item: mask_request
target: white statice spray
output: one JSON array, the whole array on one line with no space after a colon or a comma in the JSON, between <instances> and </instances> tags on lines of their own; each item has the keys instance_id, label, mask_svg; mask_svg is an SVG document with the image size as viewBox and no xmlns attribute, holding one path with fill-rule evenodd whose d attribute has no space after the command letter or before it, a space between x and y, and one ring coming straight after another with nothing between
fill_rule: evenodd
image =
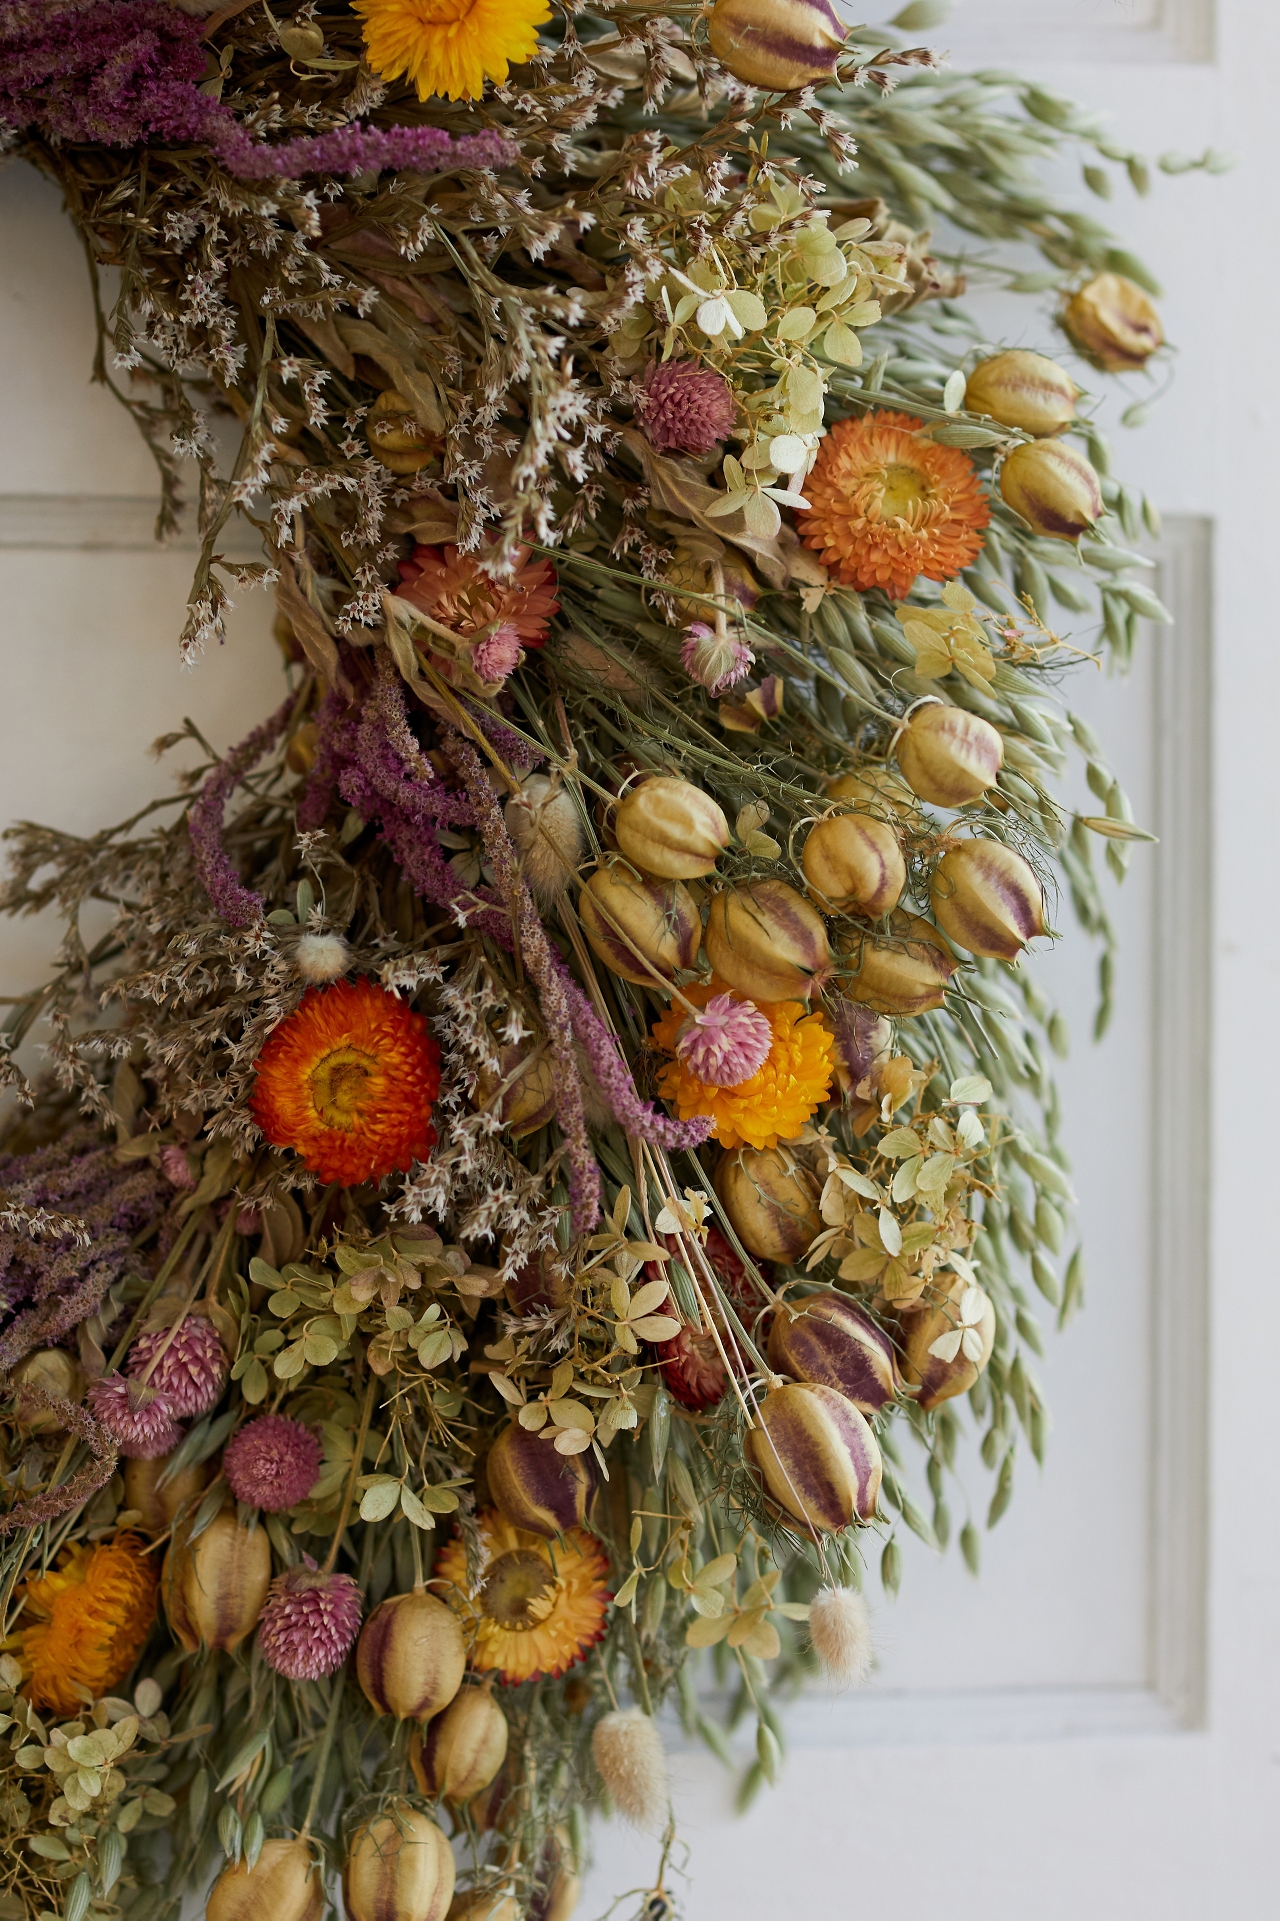
<instances>
[{"instance_id":1,"label":"white statice spray","mask_svg":"<svg viewBox=\"0 0 1280 1921\"><path fill-rule=\"evenodd\" d=\"M634 1825L650 1831L659 1828L666 1820L668 1801L668 1777L665 1751L653 1720L639 1706L606 1714L596 1727L592 1739L592 1754L602 1780L619 1812Z\"/></svg>"},{"instance_id":2,"label":"white statice spray","mask_svg":"<svg viewBox=\"0 0 1280 1921\"><path fill-rule=\"evenodd\" d=\"M870 1612L864 1597L853 1589L823 1586L810 1605L809 1626L811 1643L827 1675L841 1686L865 1683L873 1666L874 1650Z\"/></svg>"}]
</instances>

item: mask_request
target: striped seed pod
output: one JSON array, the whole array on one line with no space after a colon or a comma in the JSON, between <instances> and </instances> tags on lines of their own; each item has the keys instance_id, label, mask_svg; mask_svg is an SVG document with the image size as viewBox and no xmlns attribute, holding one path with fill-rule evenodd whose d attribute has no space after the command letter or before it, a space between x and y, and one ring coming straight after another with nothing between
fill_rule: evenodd
<instances>
[{"instance_id":1,"label":"striped seed pod","mask_svg":"<svg viewBox=\"0 0 1280 1921\"><path fill-rule=\"evenodd\" d=\"M896 753L900 773L918 799L948 808L957 808L979 798L996 782L1004 760L1003 740L997 729L977 715L955 706L929 700L916 708L897 740Z\"/></svg>"},{"instance_id":2,"label":"striped seed pod","mask_svg":"<svg viewBox=\"0 0 1280 1921\"><path fill-rule=\"evenodd\" d=\"M594 1470L585 1455L562 1455L537 1433L529 1432L513 1420L499 1433L487 1457L487 1473L491 1497L506 1521L549 1540L583 1523L595 1486Z\"/></svg>"},{"instance_id":3,"label":"striped seed pod","mask_svg":"<svg viewBox=\"0 0 1280 1921\"><path fill-rule=\"evenodd\" d=\"M894 917L891 941L861 937L848 950L851 971L846 990L855 1001L882 1015L910 1016L942 1006L956 964L934 926L924 918L903 913Z\"/></svg>"},{"instance_id":4,"label":"striped seed pod","mask_svg":"<svg viewBox=\"0 0 1280 1921\"><path fill-rule=\"evenodd\" d=\"M124 1507L139 1512L141 1518L138 1524L144 1532L154 1535L163 1534L173 1522L180 1508L203 1491L211 1478L212 1463L204 1463L184 1468L167 1480L161 1479L172 1456L164 1456L153 1459L129 1459L124 1462Z\"/></svg>"},{"instance_id":5,"label":"striped seed pod","mask_svg":"<svg viewBox=\"0 0 1280 1921\"><path fill-rule=\"evenodd\" d=\"M1087 459L1068 444L1051 439L1022 443L1004 462L999 476L1002 499L1040 536L1074 543L1091 530L1104 512L1099 477Z\"/></svg>"},{"instance_id":6,"label":"striped seed pod","mask_svg":"<svg viewBox=\"0 0 1280 1921\"><path fill-rule=\"evenodd\" d=\"M832 814L818 821L805 839L801 864L810 890L820 906L828 912L857 912L875 919L897 907L906 883L906 869L898 838L888 823L864 813Z\"/></svg>"},{"instance_id":7,"label":"striped seed pod","mask_svg":"<svg viewBox=\"0 0 1280 1921\"><path fill-rule=\"evenodd\" d=\"M1027 350L1010 350L982 360L968 379L965 396L965 410L992 418L1000 424L1040 437L1056 435L1075 419L1075 403L1080 391L1065 370L1050 358Z\"/></svg>"},{"instance_id":8,"label":"striped seed pod","mask_svg":"<svg viewBox=\"0 0 1280 1921\"><path fill-rule=\"evenodd\" d=\"M509 1730L504 1714L494 1699L491 1680L479 1686L462 1688L447 1708L432 1719L425 1729L414 1734L410 1748L410 1763L420 1791L428 1798L443 1797L455 1806L469 1800L494 1780L506 1756Z\"/></svg>"},{"instance_id":9,"label":"striped seed pod","mask_svg":"<svg viewBox=\"0 0 1280 1921\"><path fill-rule=\"evenodd\" d=\"M907 1383L919 1386L918 1405L927 1410L950 1398L968 1392L990 1361L996 1330L994 1306L982 1289L959 1278L942 1277L949 1282L944 1299L906 1318L902 1372Z\"/></svg>"},{"instance_id":10,"label":"striped seed pod","mask_svg":"<svg viewBox=\"0 0 1280 1921\"><path fill-rule=\"evenodd\" d=\"M442 1830L424 1815L404 1804L396 1804L388 1811L360 1825L352 1836L342 1874L344 1903L351 1921L445 1921L456 1884L453 1852Z\"/></svg>"},{"instance_id":11,"label":"striped seed pod","mask_svg":"<svg viewBox=\"0 0 1280 1921\"><path fill-rule=\"evenodd\" d=\"M748 1431L747 1445L770 1494L782 1509L809 1528L838 1533L856 1520L867 1522L874 1516L882 1474L882 1461L875 1437L863 1414L844 1395L821 1383L793 1382L771 1389L759 1407L759 1426Z\"/></svg>"},{"instance_id":12,"label":"striped seed pod","mask_svg":"<svg viewBox=\"0 0 1280 1921\"><path fill-rule=\"evenodd\" d=\"M894 1398L898 1383L893 1344L881 1328L857 1305L839 1294L814 1294L795 1304L799 1311L780 1310L774 1318L768 1342L768 1361L777 1371L801 1381L824 1384L842 1394L868 1416Z\"/></svg>"},{"instance_id":13,"label":"striped seed pod","mask_svg":"<svg viewBox=\"0 0 1280 1921\"><path fill-rule=\"evenodd\" d=\"M707 956L718 978L753 1000L766 1002L805 998L828 977L830 952L825 926L817 910L794 888L780 880L764 880L747 887L725 889L712 899L704 940Z\"/></svg>"},{"instance_id":14,"label":"striped seed pod","mask_svg":"<svg viewBox=\"0 0 1280 1921\"><path fill-rule=\"evenodd\" d=\"M772 91L788 91L829 81L835 75L837 58L845 42L846 30L828 0L715 0L707 25L711 51L734 76L748 84Z\"/></svg>"},{"instance_id":15,"label":"striped seed pod","mask_svg":"<svg viewBox=\"0 0 1280 1921\"><path fill-rule=\"evenodd\" d=\"M624 857L646 873L665 879L685 880L709 874L730 844L730 831L724 813L713 798L689 782L670 776L653 776L632 787L617 805L613 825L617 845Z\"/></svg>"},{"instance_id":16,"label":"striped seed pod","mask_svg":"<svg viewBox=\"0 0 1280 1921\"><path fill-rule=\"evenodd\" d=\"M469 1891L456 1896L448 1911L447 1921L522 1921L519 1907L512 1893L500 1889L487 1891Z\"/></svg>"},{"instance_id":17,"label":"striped seed pod","mask_svg":"<svg viewBox=\"0 0 1280 1921\"><path fill-rule=\"evenodd\" d=\"M745 1147L723 1157L714 1177L715 1190L742 1245L757 1258L790 1263L799 1259L822 1228L818 1184L810 1173L782 1148L757 1150Z\"/></svg>"},{"instance_id":18,"label":"striped seed pod","mask_svg":"<svg viewBox=\"0 0 1280 1921\"><path fill-rule=\"evenodd\" d=\"M965 841L951 848L941 860L931 882L931 903L937 923L955 944L979 955L1015 962L1028 940L1044 933L1043 897L1039 882L1026 859L1000 842L986 838Z\"/></svg>"},{"instance_id":19,"label":"striped seed pod","mask_svg":"<svg viewBox=\"0 0 1280 1921\"><path fill-rule=\"evenodd\" d=\"M653 972L670 981L677 970L693 968L702 938L701 918L692 896L678 881L664 881L636 875L621 862L608 862L591 875L579 896L578 911L588 942L599 959L621 978L646 986L654 985Z\"/></svg>"},{"instance_id":20,"label":"striped seed pod","mask_svg":"<svg viewBox=\"0 0 1280 1921\"><path fill-rule=\"evenodd\" d=\"M271 1838L264 1841L252 1868L244 1855L220 1874L207 1898L206 1921L318 1921L325 1904L321 1874L310 1845L302 1839Z\"/></svg>"},{"instance_id":21,"label":"striped seed pod","mask_svg":"<svg viewBox=\"0 0 1280 1921\"><path fill-rule=\"evenodd\" d=\"M443 1710L458 1692L465 1668L465 1644L461 1625L452 1610L425 1591L415 1590L385 1599L370 1616L360 1634L356 1651L356 1670L361 1687L377 1713L424 1721Z\"/></svg>"},{"instance_id":22,"label":"striped seed pod","mask_svg":"<svg viewBox=\"0 0 1280 1921\"><path fill-rule=\"evenodd\" d=\"M1142 369L1149 357L1163 344L1164 337L1158 312L1144 291L1127 277L1109 272L1095 276L1073 296L1063 312L1063 324L1075 343L1098 365L1110 373Z\"/></svg>"},{"instance_id":23,"label":"striped seed pod","mask_svg":"<svg viewBox=\"0 0 1280 1921\"><path fill-rule=\"evenodd\" d=\"M162 1572L162 1591L167 1618L176 1640L190 1652L202 1647L230 1651L239 1645L253 1629L267 1597L271 1576L271 1550L264 1527L242 1527L231 1509L225 1509L192 1541L185 1531L171 1543Z\"/></svg>"}]
</instances>

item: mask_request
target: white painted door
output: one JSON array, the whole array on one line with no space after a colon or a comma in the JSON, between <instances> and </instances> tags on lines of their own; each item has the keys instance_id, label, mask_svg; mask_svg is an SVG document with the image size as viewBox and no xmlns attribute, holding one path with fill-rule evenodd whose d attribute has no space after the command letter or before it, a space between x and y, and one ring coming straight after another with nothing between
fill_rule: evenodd
<instances>
[{"instance_id":1,"label":"white painted door","mask_svg":"<svg viewBox=\"0 0 1280 1921\"><path fill-rule=\"evenodd\" d=\"M1182 355L1176 395L1124 449L1124 467L1169 516L1161 587L1180 624L1151 642L1128 685L1101 682L1081 693L1143 818L1162 838L1114 901L1123 943L1117 1020L1101 1049L1088 1042L1092 958L1077 941L1044 970L1070 1015L1075 1049L1062 1078L1089 1262L1087 1312L1050 1345L1041 1375L1056 1421L1044 1475L1023 1468L1014 1506L987 1542L980 1583L909 1541L901 1600L876 1605L882 1667L862 1695L798 1703L785 1779L739 1823L719 1765L693 1752L674 1757L682 1831L692 1850L682 1904L689 1921L946 1913L955 1921L1199 1921L1276 1912L1272 1859L1280 1760L1280 1503L1273 1474L1269 1362L1280 1340L1280 1299L1270 1215L1269 1094L1280 1052L1274 1003L1280 935L1270 823L1280 817L1279 672L1268 578L1280 515L1280 431L1271 354L1280 277L1275 186L1280 164L1278 0L1162 0L966 0L941 36L960 62L1011 65L1114 115L1118 137L1149 153L1225 146L1240 157L1234 177L1167 181L1114 215L1167 285L1162 311ZM190 712L216 745L236 740L274 704L278 674L265 601L245 593L227 648L184 674L175 651L191 554L149 546L154 487L147 456L112 399L85 382L93 347L82 259L52 191L22 167L0 173L0 586L0 822L25 815L89 831L155 791L148 742ZM650 1845L602 1830L581 1921L653 1872ZM0 992L40 979L54 928L0 924ZM973 1476L978 1518L989 1489Z\"/></svg>"}]
</instances>

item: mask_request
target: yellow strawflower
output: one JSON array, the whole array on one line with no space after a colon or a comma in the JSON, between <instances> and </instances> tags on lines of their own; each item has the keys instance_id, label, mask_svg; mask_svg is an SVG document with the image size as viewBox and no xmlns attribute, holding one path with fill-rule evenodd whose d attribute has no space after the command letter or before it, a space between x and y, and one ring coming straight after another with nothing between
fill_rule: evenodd
<instances>
[{"instance_id":1,"label":"yellow strawflower","mask_svg":"<svg viewBox=\"0 0 1280 1921\"><path fill-rule=\"evenodd\" d=\"M811 1013L801 1001L756 1004L772 1028L773 1040L767 1057L755 1075L733 1086L715 1086L701 1080L681 1058L668 1062L658 1077L658 1090L682 1121L704 1116L712 1119L715 1137L726 1149L744 1145L763 1150L795 1138L827 1096L834 1070L834 1038L821 1013ZM665 1016L654 1025L651 1038L659 1049L673 1054L687 1013L675 1002ZM700 1007L725 987L714 979L708 984L686 986L682 991L687 1000Z\"/></svg>"},{"instance_id":2,"label":"yellow strawflower","mask_svg":"<svg viewBox=\"0 0 1280 1921\"><path fill-rule=\"evenodd\" d=\"M380 78L390 81L406 76L424 102L434 96L457 100L482 98L486 77L500 84L507 80L510 65L527 61L539 50L536 28L550 18L549 0L352 0L354 11L362 17L370 67Z\"/></svg>"}]
</instances>

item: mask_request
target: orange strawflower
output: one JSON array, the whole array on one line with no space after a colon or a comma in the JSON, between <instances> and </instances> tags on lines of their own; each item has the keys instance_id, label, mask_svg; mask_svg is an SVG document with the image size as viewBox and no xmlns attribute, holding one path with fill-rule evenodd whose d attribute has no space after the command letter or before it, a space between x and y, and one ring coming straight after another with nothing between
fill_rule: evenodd
<instances>
[{"instance_id":1,"label":"orange strawflower","mask_svg":"<svg viewBox=\"0 0 1280 1921\"><path fill-rule=\"evenodd\" d=\"M834 1038L820 1012L810 1012L803 1002L756 1003L774 1032L766 1062L748 1079L727 1088L702 1082L679 1057L664 1065L657 1088L681 1120L710 1117L715 1137L726 1149L746 1145L762 1150L795 1138L827 1096L834 1071ZM651 1030L654 1043L665 1052L675 1054L677 1037L688 1014L677 1000ZM699 1008L728 989L714 977L709 983L682 988L684 997Z\"/></svg>"},{"instance_id":2,"label":"orange strawflower","mask_svg":"<svg viewBox=\"0 0 1280 1921\"><path fill-rule=\"evenodd\" d=\"M896 600L905 596L918 576L944 582L973 562L983 546L981 532L990 522L990 508L971 460L958 449L942 446L921 434L922 421L910 415L882 410L836 422L822 443L815 466L803 486L811 510L796 515L802 537L839 581L864 591L878 586Z\"/></svg>"},{"instance_id":3,"label":"orange strawflower","mask_svg":"<svg viewBox=\"0 0 1280 1921\"><path fill-rule=\"evenodd\" d=\"M137 1657L156 1617L158 1580L155 1567L136 1537L123 1533L112 1542L94 1547L73 1546L63 1555L57 1567L25 1584L24 1613L38 1617L31 1625L19 1627L20 1660L29 1677L26 1690L33 1706L69 1716L85 1705L77 1689L86 1689L96 1698L111 1691L125 1678Z\"/></svg>"},{"instance_id":4,"label":"orange strawflower","mask_svg":"<svg viewBox=\"0 0 1280 1921\"><path fill-rule=\"evenodd\" d=\"M534 557L528 548L516 549L514 571L496 580L483 571L482 563L490 556L489 549L463 555L455 546L432 547L419 544L410 559L400 564L401 583L396 594L460 637L476 636L496 625L511 626L522 647L539 647L546 638L549 620L559 607L556 576L548 558Z\"/></svg>"},{"instance_id":5,"label":"orange strawflower","mask_svg":"<svg viewBox=\"0 0 1280 1921\"><path fill-rule=\"evenodd\" d=\"M437 1138L431 1123L432 1104L440 1089L439 1050L422 1016L413 1012L395 995L362 978L308 991L296 1011L275 1029L257 1059L251 1108L260 1129L273 1146L292 1148L323 1181L351 1186L404 1169L427 1157Z\"/></svg>"},{"instance_id":6,"label":"orange strawflower","mask_svg":"<svg viewBox=\"0 0 1280 1921\"><path fill-rule=\"evenodd\" d=\"M576 1527L554 1542L512 1526L493 1508L477 1515L482 1559L474 1582L468 1578L466 1543L457 1535L437 1554L434 1583L443 1599L461 1616L470 1646L469 1664L480 1672L496 1672L503 1683L515 1684L543 1676L554 1679L576 1664L602 1636L610 1599L608 1563L591 1533Z\"/></svg>"}]
</instances>

